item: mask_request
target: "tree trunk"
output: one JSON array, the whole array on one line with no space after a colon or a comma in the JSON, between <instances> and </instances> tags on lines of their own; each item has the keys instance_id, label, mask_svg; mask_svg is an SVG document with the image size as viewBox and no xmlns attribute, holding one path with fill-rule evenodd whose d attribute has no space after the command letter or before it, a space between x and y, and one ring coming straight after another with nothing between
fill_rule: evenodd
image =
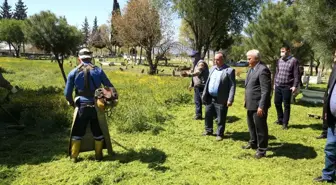
<instances>
[{"instance_id":1,"label":"tree trunk","mask_svg":"<svg viewBox=\"0 0 336 185\"><path fill-rule=\"evenodd\" d=\"M14 57L19 58L20 56L20 45L19 45L16 47L11 43L10 47L11 46L12 46L14 50L16 56Z\"/></svg>"},{"instance_id":2,"label":"tree trunk","mask_svg":"<svg viewBox=\"0 0 336 185\"><path fill-rule=\"evenodd\" d=\"M23 53L25 53L25 42L22 43L23 47L22 46L23 49Z\"/></svg>"},{"instance_id":3,"label":"tree trunk","mask_svg":"<svg viewBox=\"0 0 336 185\"><path fill-rule=\"evenodd\" d=\"M15 48L16 54L16 58L20 58L20 46L19 44L16 50Z\"/></svg>"},{"instance_id":4,"label":"tree trunk","mask_svg":"<svg viewBox=\"0 0 336 185\"><path fill-rule=\"evenodd\" d=\"M309 87L310 76L312 76L313 72L313 61L311 58L310 65L310 73L308 77L307 82L305 89L308 89Z\"/></svg>"},{"instance_id":5,"label":"tree trunk","mask_svg":"<svg viewBox=\"0 0 336 185\"><path fill-rule=\"evenodd\" d=\"M147 50L146 51L146 55L150 70L149 68L149 74L152 75L156 74L157 65L153 64L152 55L152 50L151 48Z\"/></svg>"},{"instance_id":6,"label":"tree trunk","mask_svg":"<svg viewBox=\"0 0 336 185\"><path fill-rule=\"evenodd\" d=\"M204 46L203 51L201 55L201 59L204 60L207 52L209 49L209 47L208 46Z\"/></svg>"},{"instance_id":7,"label":"tree trunk","mask_svg":"<svg viewBox=\"0 0 336 185\"><path fill-rule=\"evenodd\" d=\"M12 51L11 50L11 43L9 41L9 49L10 55Z\"/></svg>"},{"instance_id":8,"label":"tree trunk","mask_svg":"<svg viewBox=\"0 0 336 185\"><path fill-rule=\"evenodd\" d=\"M142 64L142 52L143 48L141 46L140 51L140 60L139 64Z\"/></svg>"},{"instance_id":9,"label":"tree trunk","mask_svg":"<svg viewBox=\"0 0 336 185\"><path fill-rule=\"evenodd\" d=\"M168 66L168 60L169 59L165 58L165 66Z\"/></svg>"},{"instance_id":10,"label":"tree trunk","mask_svg":"<svg viewBox=\"0 0 336 185\"><path fill-rule=\"evenodd\" d=\"M277 59L273 59L273 64L271 66L271 84L272 84L271 88L272 86L271 90L271 94L273 94L274 88L273 88L275 84L275 77L276 69Z\"/></svg>"},{"instance_id":11,"label":"tree trunk","mask_svg":"<svg viewBox=\"0 0 336 185\"><path fill-rule=\"evenodd\" d=\"M318 59L317 64L315 68L316 74L317 76L318 74L318 69L320 65L320 61Z\"/></svg>"},{"instance_id":12,"label":"tree trunk","mask_svg":"<svg viewBox=\"0 0 336 185\"><path fill-rule=\"evenodd\" d=\"M153 57L152 60L156 59L155 58L155 52L153 47L152 52L153 52L152 57Z\"/></svg>"},{"instance_id":13,"label":"tree trunk","mask_svg":"<svg viewBox=\"0 0 336 185\"><path fill-rule=\"evenodd\" d=\"M207 62L209 66L210 58L210 51L209 49L207 53L208 55L208 61Z\"/></svg>"},{"instance_id":14,"label":"tree trunk","mask_svg":"<svg viewBox=\"0 0 336 185\"><path fill-rule=\"evenodd\" d=\"M55 56L56 58L60 69L64 80L66 85L67 79L66 74L65 74L63 65L64 61L64 57L61 55L62 56L60 60L58 53L57 56L55 53Z\"/></svg>"}]
</instances>

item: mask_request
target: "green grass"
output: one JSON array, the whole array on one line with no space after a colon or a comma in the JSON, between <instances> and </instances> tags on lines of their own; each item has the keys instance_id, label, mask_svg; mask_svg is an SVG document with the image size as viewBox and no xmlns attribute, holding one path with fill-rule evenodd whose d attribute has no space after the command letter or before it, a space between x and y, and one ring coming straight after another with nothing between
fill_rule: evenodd
<instances>
[{"instance_id":1,"label":"green grass","mask_svg":"<svg viewBox=\"0 0 336 185\"><path fill-rule=\"evenodd\" d=\"M97 162L93 160L94 152L80 153L82 161L72 164L66 155L67 151L69 131L72 110L67 105L61 93L64 86L57 64L46 61L30 61L19 59L0 58L0 66L9 72L3 75L14 84L23 87L24 91L12 96L12 104L5 105L13 114L19 117L27 126L24 131L6 130L5 125L11 120L0 111L0 134L1 138L0 147L0 184L126 184L272 184L277 185L302 184L306 185L313 184L312 178L320 175L324 164L324 150L325 140L316 140L315 136L320 134L322 125L321 121L307 117L307 113L321 114L323 107L306 107L299 105L292 105L289 131L284 131L278 126L273 124L276 118L274 105L270 108L268 121L270 138L270 149L267 153L267 158L257 160L253 158L254 150L242 150L241 146L248 142L249 136L246 121L246 112L243 106L244 96L243 81L244 73L239 82L234 105L229 110L228 115L231 121L227 124L225 133L226 137L223 142L216 142L214 137L203 137L204 121L193 121L194 107L192 100L192 93L187 91L189 78L147 76L134 72L123 72L106 68L106 72L120 93L120 103L109 121L111 137L121 145L113 144L115 156L106 156L103 162ZM70 67L66 64L66 73L70 72Z\"/></svg>"}]
</instances>

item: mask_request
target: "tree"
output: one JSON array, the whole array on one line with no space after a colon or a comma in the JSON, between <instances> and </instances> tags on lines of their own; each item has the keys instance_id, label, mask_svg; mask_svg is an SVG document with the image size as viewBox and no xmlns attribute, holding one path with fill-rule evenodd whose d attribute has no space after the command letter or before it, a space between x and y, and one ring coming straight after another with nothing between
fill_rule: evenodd
<instances>
[{"instance_id":1,"label":"tree","mask_svg":"<svg viewBox=\"0 0 336 185\"><path fill-rule=\"evenodd\" d=\"M260 15L257 17L257 21L249 24L245 31L248 37L245 41L246 45L250 48L257 48L262 54L262 60L266 63L274 65L277 60L280 56L280 49L282 45L286 44L291 46L293 55L301 61L310 60L304 57L310 57L310 46L302 37L302 33L300 32L296 18L299 13L294 5L289 7L283 2L276 3L276 4L270 2L262 6Z\"/></svg>"},{"instance_id":2,"label":"tree","mask_svg":"<svg viewBox=\"0 0 336 185\"><path fill-rule=\"evenodd\" d=\"M27 9L28 9L22 0L18 0L18 1L15 5L15 9L13 17L14 18L18 20L25 20L27 17Z\"/></svg>"},{"instance_id":3,"label":"tree","mask_svg":"<svg viewBox=\"0 0 336 185\"><path fill-rule=\"evenodd\" d=\"M14 48L16 54L16 58L20 56L20 51L21 45L23 42L25 38L23 30L23 21L19 20L9 19L4 19L0 21L0 40L5 41L11 46Z\"/></svg>"},{"instance_id":4,"label":"tree","mask_svg":"<svg viewBox=\"0 0 336 185\"><path fill-rule=\"evenodd\" d=\"M196 48L195 41L195 39L192 31L190 27L185 20L182 19L180 28L179 29L179 42L183 45L192 48Z\"/></svg>"},{"instance_id":5,"label":"tree","mask_svg":"<svg viewBox=\"0 0 336 185\"><path fill-rule=\"evenodd\" d=\"M4 4L0 7L1 8L0 15L1 18L4 19L10 19L12 18L11 7L8 3L7 0L6 0L2 3Z\"/></svg>"},{"instance_id":6,"label":"tree","mask_svg":"<svg viewBox=\"0 0 336 185\"><path fill-rule=\"evenodd\" d=\"M83 40L83 44L87 46L89 42L90 32L89 24L86 16L83 24L82 27Z\"/></svg>"},{"instance_id":7,"label":"tree","mask_svg":"<svg viewBox=\"0 0 336 185\"><path fill-rule=\"evenodd\" d=\"M63 77L65 82L67 81L63 66L64 61L64 57L67 55L74 54L78 49L82 41L82 35L80 31L75 27L69 25L64 17L58 17L54 14L49 11L43 11L38 14L33 15L27 20L26 33L30 43L39 49L43 50L48 53L52 52L54 54L60 68Z\"/></svg>"},{"instance_id":8,"label":"tree","mask_svg":"<svg viewBox=\"0 0 336 185\"><path fill-rule=\"evenodd\" d=\"M122 38L123 42L130 46L141 46L146 52L146 57L150 67L150 74L156 74L157 63L153 63L152 58L152 51L155 46L161 41L162 37L160 20L160 16L158 10L147 0L130 0L125 9L124 15L120 16L116 16L116 19L114 21L114 25L116 28L120 37Z\"/></svg>"},{"instance_id":9,"label":"tree","mask_svg":"<svg viewBox=\"0 0 336 185\"><path fill-rule=\"evenodd\" d=\"M98 29L98 23L96 15L93 23L92 32L92 34L93 36Z\"/></svg>"},{"instance_id":10,"label":"tree","mask_svg":"<svg viewBox=\"0 0 336 185\"><path fill-rule=\"evenodd\" d=\"M328 65L330 68L332 61L332 56L336 49L336 27L335 23L336 17L336 2L331 0L296 0L295 3L297 3L299 8L300 14L299 21L300 19L300 27L303 31L303 36L312 46L314 51L317 58L321 59L323 66Z\"/></svg>"},{"instance_id":11,"label":"tree","mask_svg":"<svg viewBox=\"0 0 336 185\"><path fill-rule=\"evenodd\" d=\"M234 42L231 46L228 51L229 51L228 53L229 59L236 61L238 61L242 59L246 59L246 53L248 49L246 47L244 39L247 39L242 35L236 35L238 36L234 36L233 41Z\"/></svg>"},{"instance_id":12,"label":"tree","mask_svg":"<svg viewBox=\"0 0 336 185\"><path fill-rule=\"evenodd\" d=\"M109 38L109 34L110 34L108 26L104 24L99 27L93 36L91 41L91 45L96 48L102 49L106 47L110 42Z\"/></svg>"},{"instance_id":13,"label":"tree","mask_svg":"<svg viewBox=\"0 0 336 185\"><path fill-rule=\"evenodd\" d=\"M192 31L193 35L193 38L195 38L195 47L194 49L200 52L203 59L211 44L215 41L221 41L220 36L224 35L228 35L228 32L235 33L240 33L243 27L245 21L253 16L256 12L259 6L262 2L262 0L211 0L207 1L195 0L173 0L175 4L175 7L180 17L184 19Z\"/></svg>"},{"instance_id":14,"label":"tree","mask_svg":"<svg viewBox=\"0 0 336 185\"><path fill-rule=\"evenodd\" d=\"M121 47L122 45L121 40L118 36L118 33L116 29L115 28L113 23L116 16L120 16L121 14L120 10L120 6L117 0L114 0L112 13L111 16L110 23L111 31L110 29L111 34L110 38L111 42L112 43L107 46L112 54L112 47L115 46L115 54L116 52L116 46Z\"/></svg>"}]
</instances>

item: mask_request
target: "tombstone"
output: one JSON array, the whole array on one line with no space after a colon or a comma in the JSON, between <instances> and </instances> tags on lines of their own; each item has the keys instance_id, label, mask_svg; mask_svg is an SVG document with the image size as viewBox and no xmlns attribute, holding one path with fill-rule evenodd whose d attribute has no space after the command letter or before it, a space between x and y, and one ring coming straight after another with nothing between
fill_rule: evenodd
<instances>
[{"instance_id":1,"label":"tombstone","mask_svg":"<svg viewBox=\"0 0 336 185\"><path fill-rule=\"evenodd\" d=\"M308 77L305 71L302 78L302 83L304 84L308 82Z\"/></svg>"}]
</instances>

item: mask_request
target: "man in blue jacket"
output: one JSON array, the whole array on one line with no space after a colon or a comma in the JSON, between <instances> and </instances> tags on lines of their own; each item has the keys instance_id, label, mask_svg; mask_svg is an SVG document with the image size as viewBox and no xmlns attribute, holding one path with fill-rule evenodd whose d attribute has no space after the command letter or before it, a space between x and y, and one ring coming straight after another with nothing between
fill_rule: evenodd
<instances>
[{"instance_id":1,"label":"man in blue jacket","mask_svg":"<svg viewBox=\"0 0 336 185\"><path fill-rule=\"evenodd\" d=\"M98 109L94 96L96 90L102 85L111 88L112 91L116 91L113 86L102 69L92 64L92 52L85 48L80 50L78 55L79 57L80 65L71 71L68 76L64 94L69 104L75 107L75 111L74 116L69 149L69 153L73 162L76 162L80 151L89 151L94 149L96 153L96 160L101 161L103 156L102 150L105 146L111 155L112 151L112 147L104 113ZM84 143L85 137L83 136L91 134L86 134L86 127L90 124L92 134L95 141L86 140ZM73 99L72 94L75 87L75 100ZM92 146L93 142L95 146Z\"/></svg>"},{"instance_id":2,"label":"man in blue jacket","mask_svg":"<svg viewBox=\"0 0 336 185\"><path fill-rule=\"evenodd\" d=\"M218 124L216 141L221 141L223 139L225 128L226 119L228 108L233 105L236 87L235 70L224 63L225 57L224 53L218 52L215 56L215 64L210 70L210 74L205 86L204 93L203 91L202 99L206 106L205 125L205 133L202 135L213 135L213 121L214 115L217 115L217 124Z\"/></svg>"}]
</instances>

